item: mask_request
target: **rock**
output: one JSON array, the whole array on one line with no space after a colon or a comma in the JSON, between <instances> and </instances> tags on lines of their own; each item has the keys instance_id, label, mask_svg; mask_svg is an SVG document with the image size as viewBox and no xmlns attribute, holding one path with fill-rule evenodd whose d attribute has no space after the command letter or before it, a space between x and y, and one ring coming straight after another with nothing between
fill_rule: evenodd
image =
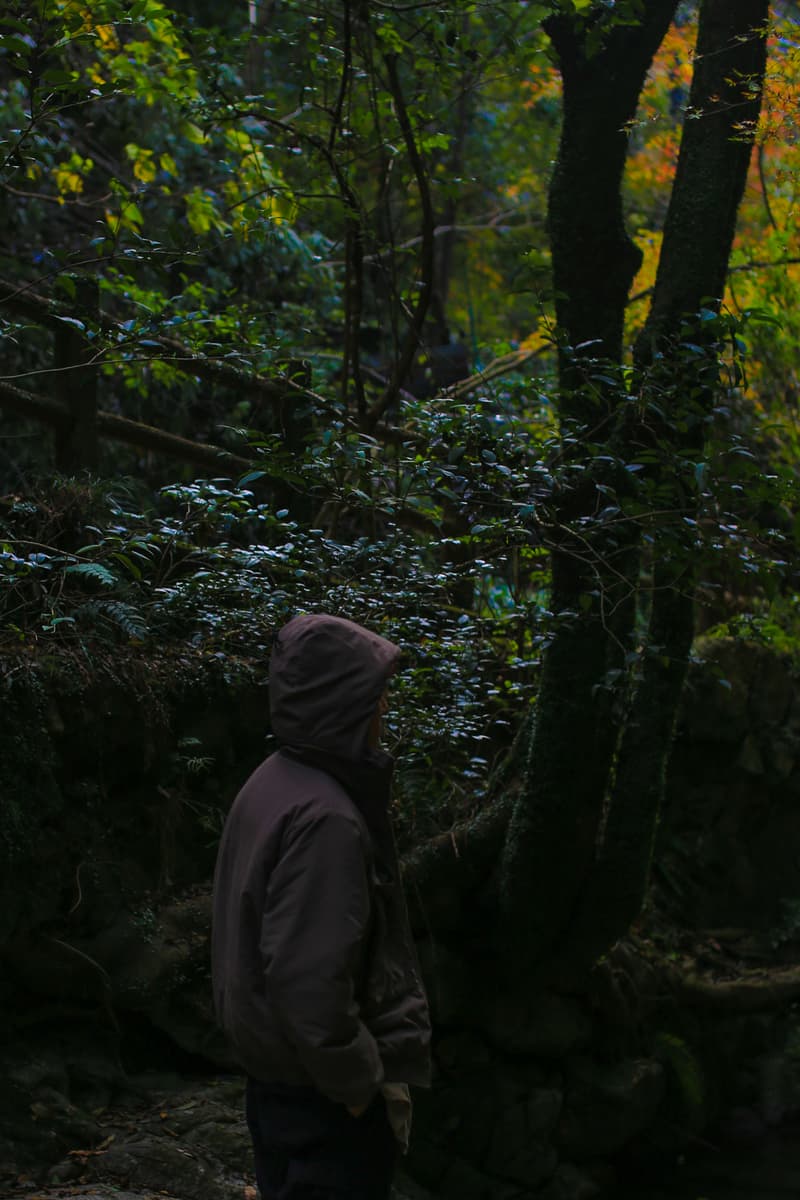
<instances>
[{"instance_id":1,"label":"rock","mask_svg":"<svg viewBox=\"0 0 800 1200\"><path fill-rule=\"evenodd\" d=\"M241 1170L245 1163L249 1163L252 1153L250 1137L244 1123L231 1116L224 1120L213 1120L205 1121L184 1134L185 1146L197 1149L211 1155L232 1170Z\"/></svg>"},{"instance_id":2,"label":"rock","mask_svg":"<svg viewBox=\"0 0 800 1200\"><path fill-rule=\"evenodd\" d=\"M0 1163L3 1175L15 1176L22 1171L35 1172L37 1176L50 1165L60 1160L69 1148L68 1141L53 1128L41 1122L30 1109L30 1096L11 1083L5 1083L0 1098Z\"/></svg>"},{"instance_id":3,"label":"rock","mask_svg":"<svg viewBox=\"0 0 800 1200\"><path fill-rule=\"evenodd\" d=\"M558 1154L554 1147L539 1143L531 1142L521 1149L507 1161L502 1176L524 1186L526 1189L537 1188L552 1177L558 1163Z\"/></svg>"},{"instance_id":4,"label":"rock","mask_svg":"<svg viewBox=\"0 0 800 1200\"><path fill-rule=\"evenodd\" d=\"M543 1190L537 1193L537 1200L592 1200L602 1194L602 1189L594 1178L574 1165L567 1163L562 1163L557 1168L551 1180Z\"/></svg>"},{"instance_id":5,"label":"rock","mask_svg":"<svg viewBox=\"0 0 800 1200\"><path fill-rule=\"evenodd\" d=\"M504 1174L504 1166L528 1141L527 1115L524 1103L520 1103L497 1114L495 1126L492 1134L490 1150L486 1160L487 1169L496 1174Z\"/></svg>"},{"instance_id":6,"label":"rock","mask_svg":"<svg viewBox=\"0 0 800 1200\"><path fill-rule=\"evenodd\" d=\"M795 772L800 754L800 742L778 737L771 740L769 748L768 767L770 774L777 780L781 782L790 779Z\"/></svg>"},{"instance_id":7,"label":"rock","mask_svg":"<svg viewBox=\"0 0 800 1200\"><path fill-rule=\"evenodd\" d=\"M36 1120L57 1131L60 1137L72 1146L92 1146L99 1136L99 1126L97 1120L74 1104L54 1089L41 1088L36 1091L36 1100L29 1106Z\"/></svg>"},{"instance_id":8,"label":"rock","mask_svg":"<svg viewBox=\"0 0 800 1200\"><path fill-rule=\"evenodd\" d=\"M59 1187L56 1193L56 1200L151 1200L150 1196L143 1196L141 1192L135 1192L114 1187L112 1194L107 1187L99 1187L89 1184L74 1184L68 1187ZM40 1200L45 1200L41 1193L38 1193Z\"/></svg>"},{"instance_id":9,"label":"rock","mask_svg":"<svg viewBox=\"0 0 800 1200\"><path fill-rule=\"evenodd\" d=\"M755 647L756 654L750 670L751 681L749 710L754 723L760 727L767 726L778 727L782 725L789 711L795 686L792 676L792 668L788 656L778 654L766 647Z\"/></svg>"},{"instance_id":10,"label":"rock","mask_svg":"<svg viewBox=\"0 0 800 1200\"><path fill-rule=\"evenodd\" d=\"M761 1115L753 1109L745 1106L736 1106L717 1123L715 1134L719 1141L724 1145L739 1149L756 1146L763 1142L767 1133L767 1126Z\"/></svg>"},{"instance_id":11,"label":"rock","mask_svg":"<svg viewBox=\"0 0 800 1200\"><path fill-rule=\"evenodd\" d=\"M78 1179L83 1173L85 1168L83 1163L75 1156L56 1164L47 1172L46 1181L49 1186L61 1185Z\"/></svg>"},{"instance_id":12,"label":"rock","mask_svg":"<svg viewBox=\"0 0 800 1200\"><path fill-rule=\"evenodd\" d=\"M527 1101L527 1124L530 1135L542 1139L548 1138L555 1127L563 1106L563 1095L561 1091L551 1088L536 1088L530 1094Z\"/></svg>"},{"instance_id":13,"label":"rock","mask_svg":"<svg viewBox=\"0 0 800 1200\"><path fill-rule=\"evenodd\" d=\"M708 661L692 670L685 698L681 730L671 760L658 857L663 877L679 899L682 920L698 929L732 924L782 932L784 901L794 896L800 840L800 694L797 675L787 658L760 644L711 638L697 644ZM723 688L715 671L731 685Z\"/></svg>"},{"instance_id":14,"label":"rock","mask_svg":"<svg viewBox=\"0 0 800 1200\"><path fill-rule=\"evenodd\" d=\"M195 1081L184 1079L176 1091L165 1094L159 1086L149 1093L149 1105L143 1110L140 1105L134 1121L117 1122L113 1137L88 1164L89 1180L145 1191L174 1194L184 1200L241 1200L246 1181L252 1183L252 1151L243 1112L241 1079ZM139 1088L145 1085L140 1077Z\"/></svg>"},{"instance_id":15,"label":"rock","mask_svg":"<svg viewBox=\"0 0 800 1200\"><path fill-rule=\"evenodd\" d=\"M435 1056L437 1061L443 1068L457 1072L459 1078L465 1078L476 1072L485 1072L491 1061L491 1053L485 1043L477 1034L464 1032L443 1038L435 1044Z\"/></svg>"},{"instance_id":16,"label":"rock","mask_svg":"<svg viewBox=\"0 0 800 1200\"><path fill-rule=\"evenodd\" d=\"M749 688L753 670L753 646L731 639L707 639L699 639L697 650L704 661L691 668L684 696L681 726L692 741L738 742L747 733Z\"/></svg>"},{"instance_id":17,"label":"rock","mask_svg":"<svg viewBox=\"0 0 800 1200\"><path fill-rule=\"evenodd\" d=\"M465 961L431 939L425 939L417 944L417 951L430 1005L432 1018L435 1024L442 1026L452 1025L460 1023L469 1004L473 989Z\"/></svg>"},{"instance_id":18,"label":"rock","mask_svg":"<svg viewBox=\"0 0 800 1200\"><path fill-rule=\"evenodd\" d=\"M736 762L738 767L750 775L760 776L765 773L764 760L757 740L752 734L748 734L741 746Z\"/></svg>"},{"instance_id":19,"label":"rock","mask_svg":"<svg viewBox=\"0 0 800 1200\"><path fill-rule=\"evenodd\" d=\"M390 1195L390 1200L434 1200L433 1195L418 1184L402 1171L397 1171Z\"/></svg>"},{"instance_id":20,"label":"rock","mask_svg":"<svg viewBox=\"0 0 800 1200\"><path fill-rule=\"evenodd\" d=\"M591 1033L591 1022L578 1002L570 997L559 996L552 993L541 993L529 999L513 995L497 995L493 1000L487 1019L487 1032L492 1043L503 1052L528 1055L535 1058L559 1059L588 1045Z\"/></svg>"},{"instance_id":21,"label":"rock","mask_svg":"<svg viewBox=\"0 0 800 1200\"><path fill-rule=\"evenodd\" d=\"M99 1123L93 1115L71 1101L65 1093L69 1090L68 1076L65 1068L53 1056L40 1052L27 1063L12 1050L0 1061L3 1083L0 1089L0 1163L14 1163L18 1170L32 1170L40 1179L50 1166L60 1161L69 1150L76 1147L91 1147L99 1137Z\"/></svg>"},{"instance_id":22,"label":"rock","mask_svg":"<svg viewBox=\"0 0 800 1200\"><path fill-rule=\"evenodd\" d=\"M107 976L110 995L115 1011L132 1011L143 1015L182 1049L226 1070L235 1069L233 1058L216 1025L213 1013L209 972L210 891L208 887L177 896L161 907L120 913L115 922L78 947L85 956L98 963Z\"/></svg>"},{"instance_id":23,"label":"rock","mask_svg":"<svg viewBox=\"0 0 800 1200\"><path fill-rule=\"evenodd\" d=\"M414 933L424 936L424 931L434 928L440 931L458 931L462 920L462 900L460 890L447 883L437 886L434 880L429 890L425 890L424 907L421 900L412 889L409 895L409 913Z\"/></svg>"},{"instance_id":24,"label":"rock","mask_svg":"<svg viewBox=\"0 0 800 1200\"><path fill-rule=\"evenodd\" d=\"M647 1059L626 1060L611 1066L596 1063L587 1058L575 1058L568 1065L568 1081L563 1109L557 1129L557 1144L564 1153L577 1161L614 1154L653 1122L664 1094L665 1085L663 1068L660 1063Z\"/></svg>"},{"instance_id":25,"label":"rock","mask_svg":"<svg viewBox=\"0 0 800 1200\"><path fill-rule=\"evenodd\" d=\"M473 1089L461 1089L451 1092L450 1115L439 1123L444 1143L451 1149L480 1165L489 1148L493 1129L497 1121L498 1106L496 1096L487 1085Z\"/></svg>"},{"instance_id":26,"label":"rock","mask_svg":"<svg viewBox=\"0 0 800 1200\"><path fill-rule=\"evenodd\" d=\"M167 1096L171 1094L182 1094L186 1086L184 1078L175 1071L159 1071L149 1070L127 1076L125 1081L115 1094L114 1108L141 1108L143 1104L152 1103L153 1095Z\"/></svg>"},{"instance_id":27,"label":"rock","mask_svg":"<svg viewBox=\"0 0 800 1200\"><path fill-rule=\"evenodd\" d=\"M451 1157L439 1143L435 1142L428 1134L413 1130L409 1154L409 1169L413 1172L414 1178L420 1180L422 1184L438 1192L441 1181L451 1162Z\"/></svg>"},{"instance_id":28,"label":"rock","mask_svg":"<svg viewBox=\"0 0 800 1200\"><path fill-rule=\"evenodd\" d=\"M437 1192L445 1200L497 1200L499 1194L496 1181L483 1174L463 1159L455 1159L450 1165Z\"/></svg>"},{"instance_id":29,"label":"rock","mask_svg":"<svg viewBox=\"0 0 800 1200\"><path fill-rule=\"evenodd\" d=\"M0 1064L5 1079L12 1082L27 1095L34 1096L38 1088L49 1088L63 1095L67 1095L69 1088L69 1078L66 1064L61 1057L52 1047L48 1049L44 1044L36 1045L27 1044L25 1054L19 1057L15 1054L3 1055Z\"/></svg>"},{"instance_id":30,"label":"rock","mask_svg":"<svg viewBox=\"0 0 800 1200\"><path fill-rule=\"evenodd\" d=\"M203 1155L188 1150L178 1142L162 1138L143 1138L112 1145L99 1156L88 1161L87 1177L91 1182L110 1181L118 1182L124 1186L169 1193L187 1200L232 1200L232 1189L221 1181L218 1166Z\"/></svg>"}]
</instances>

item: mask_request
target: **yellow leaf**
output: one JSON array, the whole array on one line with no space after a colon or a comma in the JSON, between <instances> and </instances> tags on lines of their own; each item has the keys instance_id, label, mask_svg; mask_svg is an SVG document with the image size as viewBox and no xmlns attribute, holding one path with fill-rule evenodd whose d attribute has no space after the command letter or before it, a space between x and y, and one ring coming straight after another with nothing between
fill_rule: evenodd
<instances>
[{"instance_id":1,"label":"yellow leaf","mask_svg":"<svg viewBox=\"0 0 800 1200\"><path fill-rule=\"evenodd\" d=\"M152 152L147 151L147 157L143 156L134 163L133 170L134 175L139 181L147 183L152 182L156 175L156 168L155 164L152 160Z\"/></svg>"},{"instance_id":2,"label":"yellow leaf","mask_svg":"<svg viewBox=\"0 0 800 1200\"><path fill-rule=\"evenodd\" d=\"M204 145L208 139L197 125L188 121L184 121L180 127L180 132L190 143L198 145Z\"/></svg>"},{"instance_id":3,"label":"yellow leaf","mask_svg":"<svg viewBox=\"0 0 800 1200\"><path fill-rule=\"evenodd\" d=\"M131 202L126 202L122 207L119 213L113 213L110 209L105 211L105 220L116 237L122 229L130 229L137 234L143 222L143 216L137 205Z\"/></svg>"},{"instance_id":4,"label":"yellow leaf","mask_svg":"<svg viewBox=\"0 0 800 1200\"><path fill-rule=\"evenodd\" d=\"M108 24L95 26L94 33L104 50L118 50L120 47L120 43L113 26Z\"/></svg>"},{"instance_id":5,"label":"yellow leaf","mask_svg":"<svg viewBox=\"0 0 800 1200\"><path fill-rule=\"evenodd\" d=\"M68 165L61 164L53 168L53 174L55 182L59 192L62 196L82 193L84 186L84 182L80 175L70 169Z\"/></svg>"}]
</instances>

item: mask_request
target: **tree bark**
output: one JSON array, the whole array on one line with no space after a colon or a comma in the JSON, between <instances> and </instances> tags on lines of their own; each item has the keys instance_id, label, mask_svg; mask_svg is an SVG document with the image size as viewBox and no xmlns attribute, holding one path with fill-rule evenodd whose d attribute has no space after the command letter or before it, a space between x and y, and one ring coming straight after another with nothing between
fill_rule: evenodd
<instances>
[{"instance_id":1,"label":"tree bark","mask_svg":"<svg viewBox=\"0 0 800 1200\"><path fill-rule=\"evenodd\" d=\"M597 14L584 23L571 16L552 17L545 25L556 52L563 82L563 119L559 152L550 188L548 216L558 327L571 351L585 347L583 355L621 361L625 307L631 283L641 261L641 253L625 228L621 189L629 139L628 127L635 115L641 90L654 55L665 35L677 6L677 0L647 0L640 22L633 26L618 26L603 35L603 16ZM574 396L568 414L573 418L594 421L597 411ZM572 356L562 350L560 366L562 385L572 380Z\"/></svg>"},{"instance_id":2,"label":"tree bark","mask_svg":"<svg viewBox=\"0 0 800 1200\"><path fill-rule=\"evenodd\" d=\"M98 372L91 342L87 341L82 328L62 319L55 331L54 359L56 394L69 415L68 421L56 427L56 463L60 471L94 470L97 466L98 446L97 417ZM93 278L75 279L76 292L75 296L76 314L87 325L97 327L99 298L97 281Z\"/></svg>"},{"instance_id":3,"label":"tree bark","mask_svg":"<svg viewBox=\"0 0 800 1200\"><path fill-rule=\"evenodd\" d=\"M625 648L618 635L622 614L632 615L630 565L619 568L629 556L625 546L592 518L602 497L581 440L621 402L616 386L583 386L582 373L587 357L621 362L625 303L640 257L624 226L621 189L628 139L625 125L633 119L648 68L676 9L676 0L649 0L638 25L604 30L598 11L585 23L567 15L550 19L547 26L562 72L564 115L559 154L550 191L549 222L558 323L563 343L559 359L561 432L578 438L564 448L573 468L559 505L560 534L552 555L553 586L551 604L557 629L545 660L524 791L513 808L502 864L501 895L509 941L524 946L528 965L536 964L561 938L593 861L597 833L618 735L612 695L606 685L609 669L618 668Z\"/></svg>"},{"instance_id":4,"label":"tree bark","mask_svg":"<svg viewBox=\"0 0 800 1200\"><path fill-rule=\"evenodd\" d=\"M640 366L647 364L663 339L674 340L683 317L697 312L702 301L718 310L723 293L739 207L744 190L761 103L766 59L766 31L769 14L768 0L704 0L701 7L693 79L677 168L667 214L651 310L635 352Z\"/></svg>"},{"instance_id":5,"label":"tree bark","mask_svg":"<svg viewBox=\"0 0 800 1200\"><path fill-rule=\"evenodd\" d=\"M674 514L659 524L654 545L655 575L646 651L623 730L607 800L607 816L595 864L568 936L568 949L560 958L582 969L627 931L643 905L675 724L693 639L694 527L698 499L693 465L703 457L707 420L716 396L718 343L714 322L695 318L702 306L718 312L760 110L766 59L767 0L704 0L701 8L693 80L677 170L668 211L651 312L636 349L645 411L643 426L629 431L636 440L661 448L650 481L664 508Z\"/></svg>"}]
</instances>

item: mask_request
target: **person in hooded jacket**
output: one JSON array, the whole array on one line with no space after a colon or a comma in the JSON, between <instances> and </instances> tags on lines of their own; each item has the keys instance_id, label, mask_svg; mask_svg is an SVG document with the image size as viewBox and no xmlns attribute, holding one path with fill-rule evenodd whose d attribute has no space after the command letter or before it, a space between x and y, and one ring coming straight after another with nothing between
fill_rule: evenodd
<instances>
[{"instance_id":1,"label":"person in hooded jacket","mask_svg":"<svg viewBox=\"0 0 800 1200\"><path fill-rule=\"evenodd\" d=\"M281 748L256 769L235 800L224 827L215 870L212 933L212 980L217 1018L247 1076L246 1105L261 1200L306 1200L349 1196L353 1200L386 1200L399 1146L406 1148L410 1118L409 1086L430 1084L430 1019L407 917L389 812L393 759L378 746L388 683L401 655L396 645L350 621L322 614L293 618L278 634L270 663L270 723Z\"/></svg>"}]
</instances>

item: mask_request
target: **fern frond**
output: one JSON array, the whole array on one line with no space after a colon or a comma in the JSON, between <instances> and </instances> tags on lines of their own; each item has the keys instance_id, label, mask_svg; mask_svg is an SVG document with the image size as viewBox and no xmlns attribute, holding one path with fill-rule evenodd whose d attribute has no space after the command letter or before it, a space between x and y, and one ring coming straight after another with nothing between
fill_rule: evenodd
<instances>
[{"instance_id":1,"label":"fern frond","mask_svg":"<svg viewBox=\"0 0 800 1200\"><path fill-rule=\"evenodd\" d=\"M112 587L117 585L118 581L115 575L106 567L99 563L89 562L71 564L65 568L65 574L72 574L93 579L104 587Z\"/></svg>"}]
</instances>

